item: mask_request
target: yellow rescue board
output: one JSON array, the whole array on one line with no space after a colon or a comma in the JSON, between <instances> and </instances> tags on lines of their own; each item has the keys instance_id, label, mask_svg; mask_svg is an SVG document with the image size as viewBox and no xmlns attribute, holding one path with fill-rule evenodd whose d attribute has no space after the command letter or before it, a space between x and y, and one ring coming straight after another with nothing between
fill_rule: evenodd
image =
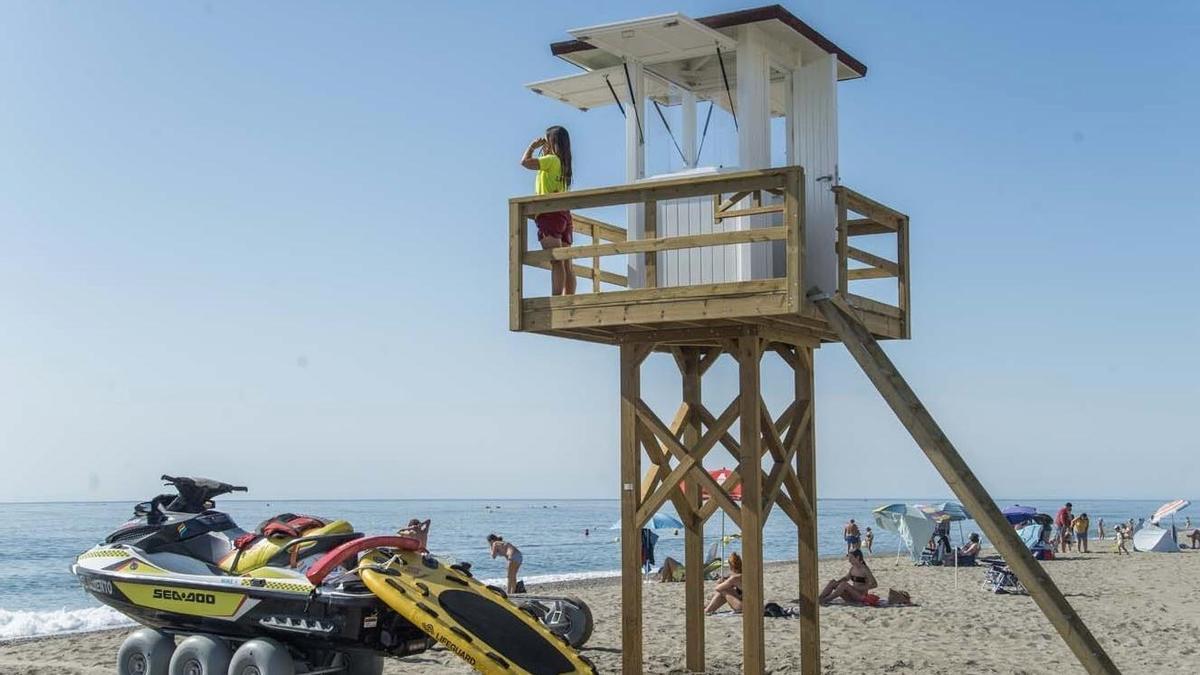
<instances>
[{"instance_id":1,"label":"yellow rescue board","mask_svg":"<svg viewBox=\"0 0 1200 675\"><path fill-rule=\"evenodd\" d=\"M594 666L535 619L486 586L419 553L405 551L385 565L363 564L359 570L361 579L377 597L402 616L482 673L501 675L525 674L534 675L557 675L563 673L596 673Z\"/></svg>"}]
</instances>

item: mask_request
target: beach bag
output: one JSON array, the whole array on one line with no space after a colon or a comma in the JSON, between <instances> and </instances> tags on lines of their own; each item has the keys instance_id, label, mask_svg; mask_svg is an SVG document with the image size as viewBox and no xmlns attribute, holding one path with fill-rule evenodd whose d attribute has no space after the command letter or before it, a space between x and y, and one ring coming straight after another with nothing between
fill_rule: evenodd
<instances>
[{"instance_id":1,"label":"beach bag","mask_svg":"<svg viewBox=\"0 0 1200 675\"><path fill-rule=\"evenodd\" d=\"M770 602L764 606L764 616L770 618L782 618L788 616L788 613L778 603Z\"/></svg>"},{"instance_id":2,"label":"beach bag","mask_svg":"<svg viewBox=\"0 0 1200 675\"><path fill-rule=\"evenodd\" d=\"M893 589L889 589L888 594L888 605L912 605L911 595L906 591Z\"/></svg>"},{"instance_id":3,"label":"beach bag","mask_svg":"<svg viewBox=\"0 0 1200 675\"><path fill-rule=\"evenodd\" d=\"M518 580L515 589L515 593L520 594L526 593L526 588L523 580Z\"/></svg>"}]
</instances>

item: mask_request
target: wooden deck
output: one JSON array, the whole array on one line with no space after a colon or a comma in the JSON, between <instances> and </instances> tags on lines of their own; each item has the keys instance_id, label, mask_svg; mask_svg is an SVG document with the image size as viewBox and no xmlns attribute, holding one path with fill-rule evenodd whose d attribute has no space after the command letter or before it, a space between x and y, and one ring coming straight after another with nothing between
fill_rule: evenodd
<instances>
[{"instance_id":1,"label":"wooden deck","mask_svg":"<svg viewBox=\"0 0 1200 675\"><path fill-rule=\"evenodd\" d=\"M837 333L803 292L804 240L802 170L797 166L602 188L510 200L510 329L608 344L653 342L665 347L687 345L709 345L746 334L750 328L790 344L838 341ZM910 336L909 313L908 217L844 187L837 187L839 214L837 254L839 262L839 294L877 339L906 339ZM658 254L665 251L735 245L746 245L783 241L787 273L775 279L656 287ZM708 234L658 237L656 233L657 201L693 197L712 197L714 220L778 214L778 225ZM576 235L591 239L590 243L549 251L528 251L530 218L538 213L571 209L575 219ZM549 270L552 261L571 261L580 284L592 288L572 296L526 297L524 279L526 267ZM628 204L644 204L646 238L629 240L626 230L585 215L579 210ZM853 293L851 284L864 279L896 279L896 305ZM874 235L894 237L896 254L893 260L852 245L855 238ZM647 288L629 288L629 276L617 272L625 256L644 255ZM617 264L601 269L601 258L623 256Z\"/></svg>"}]
</instances>

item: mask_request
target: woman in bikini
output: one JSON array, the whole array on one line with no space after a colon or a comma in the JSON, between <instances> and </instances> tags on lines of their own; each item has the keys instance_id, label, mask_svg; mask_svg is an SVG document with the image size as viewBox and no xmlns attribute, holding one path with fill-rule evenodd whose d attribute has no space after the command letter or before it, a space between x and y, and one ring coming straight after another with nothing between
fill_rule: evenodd
<instances>
[{"instance_id":1,"label":"woman in bikini","mask_svg":"<svg viewBox=\"0 0 1200 675\"><path fill-rule=\"evenodd\" d=\"M507 593L512 594L517 593L517 574L523 559L521 552L516 546L506 541L501 537L493 533L488 535L487 540L490 546L492 558L503 557L508 561L507 572Z\"/></svg>"},{"instance_id":2,"label":"woman in bikini","mask_svg":"<svg viewBox=\"0 0 1200 675\"><path fill-rule=\"evenodd\" d=\"M546 130L545 135L532 141L524 153L520 162L523 167L537 172L535 180L535 194L542 195L563 192L570 188L572 180L572 162L569 133L562 126L551 126ZM534 219L537 225L537 239L544 250L572 246L573 223L570 211L556 211L536 215ZM576 279L573 260L551 260L552 295L574 295L576 288Z\"/></svg>"},{"instance_id":3,"label":"woman in bikini","mask_svg":"<svg viewBox=\"0 0 1200 675\"><path fill-rule=\"evenodd\" d=\"M705 613L710 615L727 603L735 613L740 613L742 609L742 592L741 588L742 566L742 559L736 552L730 554L728 562L732 573L717 584L714 594L705 609Z\"/></svg>"},{"instance_id":4,"label":"woman in bikini","mask_svg":"<svg viewBox=\"0 0 1200 675\"><path fill-rule=\"evenodd\" d=\"M871 597L878 601L877 596L870 595L868 591L877 587L878 583L872 572L865 562L861 550L853 550L845 555L850 564L850 570L845 576L828 582L818 599L820 604L825 605L840 597L847 602L856 603L869 602Z\"/></svg>"}]
</instances>

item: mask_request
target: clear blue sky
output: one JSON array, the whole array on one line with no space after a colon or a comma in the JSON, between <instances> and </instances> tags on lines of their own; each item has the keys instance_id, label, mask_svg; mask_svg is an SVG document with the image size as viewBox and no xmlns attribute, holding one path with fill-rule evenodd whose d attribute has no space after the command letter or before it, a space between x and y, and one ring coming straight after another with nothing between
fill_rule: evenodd
<instances>
[{"instance_id":1,"label":"clear blue sky","mask_svg":"<svg viewBox=\"0 0 1200 675\"><path fill-rule=\"evenodd\" d=\"M618 112L581 113L526 92L522 83L574 71L547 51L567 28L676 10L697 16L749 6L731 2L495 3L9 3L0 31L0 499L123 498L152 493L159 472L197 473L249 484L259 497L617 496L617 351L506 331L506 198L530 190L530 175L516 164L525 143L550 123L568 124L575 140L577 185L603 185L623 176ZM1200 180L1200 6L1193 4L795 2L787 7L870 66L868 78L840 85L842 181L912 215L914 340L886 347L993 494L1015 497L1176 497L1196 494L1200 389L1200 221L1193 203ZM841 347L818 351L819 492L822 496L945 495L949 492ZM660 363L647 374L648 398L666 402L675 386ZM718 389L733 370L726 366L707 386Z\"/></svg>"}]
</instances>

